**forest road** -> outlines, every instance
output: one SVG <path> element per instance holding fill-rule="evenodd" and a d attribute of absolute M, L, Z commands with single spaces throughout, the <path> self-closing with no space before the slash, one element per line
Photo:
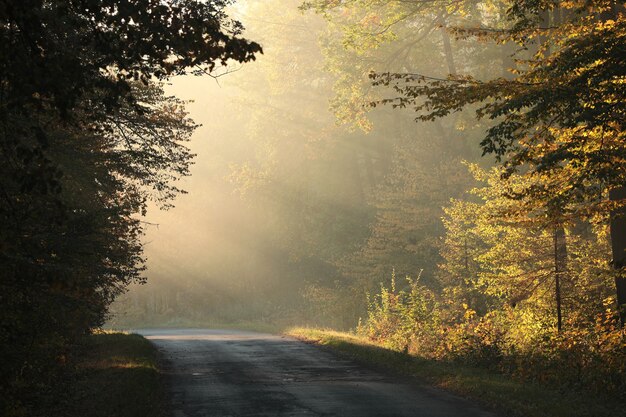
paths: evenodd
<path fill-rule="evenodd" d="M 171 329 L 137 330 L 155 344 L 163 356 L 163 367 L 174 417 L 307 416 L 376 417 L 395 416 L 436 417 L 496 417 L 491 413 L 483 410 L 467 401 L 438 389 L 418 386 L 365 368 L 351 361 L 339 358 L 323 349 L 288 337 L 232 330 Z"/>

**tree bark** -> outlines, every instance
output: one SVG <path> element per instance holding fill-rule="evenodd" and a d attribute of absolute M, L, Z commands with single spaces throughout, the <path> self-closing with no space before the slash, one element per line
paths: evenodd
<path fill-rule="evenodd" d="M 372 151 L 368 148 L 364 153 L 364 164 L 367 182 L 367 187 L 368 193 L 373 194 L 376 188 L 376 180 L 373 163 L 372 162 L 372 154 L 371 156 Z"/>
<path fill-rule="evenodd" d="M 626 324 L 626 277 L 623 270 L 626 265 L 626 207 L 622 207 L 611 212 L 610 226 L 611 244 L 612 248 L 613 266 L 617 271 L 615 279 L 617 303 L 619 308 L 622 325 Z M 626 187 L 618 187 L 610 190 L 609 195 L 610 201 L 615 202 L 626 200 Z"/>
<path fill-rule="evenodd" d="M 516 69 L 516 63 L 514 58 L 515 48 L 515 43 L 511 42 L 508 42 L 500 46 L 501 50 L 502 64 L 502 77 L 508 80 L 513 80 L 514 76 L 510 69 Z"/>
<path fill-rule="evenodd" d="M 442 34 L 442 38 L 443 42 L 444 52 L 449 74 L 453 75 L 457 75 L 457 71 L 451 46 L 450 37 L 446 29 L 446 24 L 443 18 L 440 19 L 441 25 L 440 30 Z"/>
<path fill-rule="evenodd" d="M 567 247 L 565 231 L 563 225 L 557 225 L 554 230 L 554 261 L 555 283 L 555 295 L 557 318 L 557 329 L 560 333 L 562 329 L 562 283 L 566 273 L 567 267 Z"/>
<path fill-rule="evenodd" d="M 351 166 L 350 169 L 350 174 L 352 178 L 352 182 L 351 186 L 353 193 L 354 203 L 358 206 L 364 205 L 365 199 L 365 193 L 363 184 L 363 180 L 361 172 L 360 155 L 361 153 L 358 144 L 358 138 L 352 138 L 349 145 L 348 154 L 349 162 Z"/>
<path fill-rule="evenodd" d="M 546 9 L 540 11 L 539 15 L 540 21 L 539 26 L 539 30 L 542 31 L 538 38 L 539 42 L 539 48 L 547 47 L 546 45 L 548 38 L 545 33 L 545 32 L 550 25 L 551 21 L 550 20 L 550 11 Z M 550 52 L 547 48 L 544 52 L 545 56 L 550 55 Z"/>

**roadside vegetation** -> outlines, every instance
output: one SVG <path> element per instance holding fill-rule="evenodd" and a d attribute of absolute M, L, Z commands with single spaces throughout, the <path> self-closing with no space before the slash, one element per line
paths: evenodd
<path fill-rule="evenodd" d="M 150 325 L 251 327 L 262 322 L 266 331 L 290 324 L 352 329 L 378 347 L 432 363 L 474 367 L 528 384 L 551 387 L 556 403 L 578 393 L 582 399 L 626 402 L 626 10 L 623 0 L 0 0 L 0 416 L 23 417 L 53 402 L 73 359 L 89 361 L 91 350 L 75 350 L 84 336 L 113 316 L 110 326 L 122 328 Z M 112 358 L 102 366 L 78 368 L 83 375 L 111 380 L 126 367 L 149 379 L 150 366 L 123 366 Z M 90 342 L 94 352 L 117 340 L 123 345 L 136 337 L 96 335 Z M 216 91 L 194 87 L 192 74 L 206 84 L 221 79 Z M 189 194 L 168 217 L 164 213 L 187 190 Z M 527 392 L 529 403 L 545 397 Z M 178 98 L 186 82 L 190 97 Z"/>
<path fill-rule="evenodd" d="M 143 234 L 148 207 L 167 209 L 182 191 L 176 181 L 190 175 L 193 154 L 186 145 L 197 126 L 188 116 L 184 102 L 164 92 L 166 81 L 176 75 L 212 71 L 219 63 L 252 61 L 262 50 L 259 44 L 243 39 L 241 25 L 223 13 L 227 2 L 138 0 L 44 0 L 26 1 L 0 0 L 0 357 L 0 416 L 23 416 L 55 399 L 46 394 L 56 389 L 78 339 L 104 323 L 110 303 L 131 284 L 146 281 Z"/>
<path fill-rule="evenodd" d="M 212 160 L 215 172 L 230 174 L 210 183 L 223 194 L 222 205 L 206 204 L 205 229 L 212 231 L 206 245 L 189 246 L 177 223 L 166 240 L 168 246 L 180 246 L 184 274 L 155 262 L 154 284 L 132 293 L 119 304 L 127 320 L 244 322 L 322 326 L 345 331 L 358 325 L 358 334 L 382 347 L 432 361 L 478 367 L 529 384 L 537 383 L 584 397 L 626 402 L 626 177 L 625 9 L 622 2 L 611 1 L 446 1 L 358 0 L 341 1 L 252 0 L 245 12 L 252 35 L 265 40 L 272 59 L 260 61 L 253 72 L 240 71 L 227 81 L 239 87 L 227 108 L 246 115 L 215 144 L 228 152 Z M 267 25 L 280 15 L 281 25 Z"/>
<path fill-rule="evenodd" d="M 623 411 L 624 404 L 607 395 L 599 395 L 595 392 L 584 392 L 556 387 L 550 384 L 517 379 L 487 367 L 472 366 L 463 361 L 450 361 L 430 359 L 394 349 L 356 334 L 329 330 L 306 328 L 292 328 L 285 333 L 304 341 L 317 345 L 369 367 L 397 375 L 411 377 L 411 381 L 417 384 L 426 384 L 441 388 L 477 402 L 504 416 L 535 417 L 606 417 L 618 415 Z"/>
<path fill-rule="evenodd" d="M 61 393 L 56 397 L 59 402 L 53 415 L 62 415 L 66 417 L 136 417 L 140 416 L 159 417 L 167 416 L 167 406 L 164 395 L 164 389 L 157 365 L 157 353 L 155 347 L 141 335 L 110 332 L 100 332 L 81 339 L 66 376 L 69 381 L 65 387 L 65 394 Z"/>

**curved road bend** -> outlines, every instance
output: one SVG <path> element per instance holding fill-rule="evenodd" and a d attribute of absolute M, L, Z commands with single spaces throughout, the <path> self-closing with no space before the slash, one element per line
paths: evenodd
<path fill-rule="evenodd" d="M 404 416 L 427 417 L 496 417 L 491 414 L 462 399 L 434 388 L 420 387 L 397 381 L 390 377 L 364 368 L 348 360 L 337 358 L 330 353 L 292 338 L 258 333 L 229 330 L 143 330 L 137 331 L 154 343 L 165 358 L 164 366 L 174 417 L 318 416 L 365 417 Z"/>

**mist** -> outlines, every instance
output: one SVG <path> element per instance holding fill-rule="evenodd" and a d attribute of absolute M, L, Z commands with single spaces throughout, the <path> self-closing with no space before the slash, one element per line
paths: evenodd
<path fill-rule="evenodd" d="M 245 0 L 0 1 L 0 264 L 0 416 L 182 415 L 444 415 L 613 416 L 624 412 L 626 387 L 626 8 L 623 1 L 572 1 Z"/>
<path fill-rule="evenodd" d="M 471 110 L 428 123 L 415 123 L 415 111 L 370 104 L 393 95 L 389 88 L 371 86 L 369 71 L 403 71 L 408 67 L 433 76 L 446 77 L 452 58 L 457 69 L 487 73 L 474 49 L 471 63 L 461 43 L 427 26 L 430 17 L 416 18 L 413 23 L 392 26 L 396 37 L 373 36 L 381 23 L 364 23 L 363 29 L 373 33 L 356 40 L 372 44 L 353 44 L 355 36 L 345 28 L 365 17 L 335 14 L 328 20 L 310 10 L 299 10 L 300 1 L 241 2 L 230 14 L 244 24 L 247 36 L 262 44 L 264 52 L 256 62 L 220 69 L 222 76 L 179 76 L 166 86 L 166 92 L 186 101 L 190 117 L 200 125 L 189 146 L 196 156 L 192 171 L 179 185 L 188 192 L 174 202 L 175 207 L 165 212 L 152 204 L 146 218 L 145 248 L 147 285 L 135 285 L 113 305 L 110 326 L 185 325 L 204 326 L 262 324 L 273 326 L 304 324 L 350 329 L 367 314 L 367 294 L 374 292 L 393 275 L 417 277 L 427 286 L 437 289 L 441 285 L 437 275 L 440 241 L 443 235 L 442 210 L 451 198 L 463 195 L 475 182 L 462 161 L 480 162 L 487 167 L 488 159 L 481 159 L 477 143 L 483 130 L 471 121 Z M 456 56 L 447 57 L 444 40 L 451 43 Z"/>

